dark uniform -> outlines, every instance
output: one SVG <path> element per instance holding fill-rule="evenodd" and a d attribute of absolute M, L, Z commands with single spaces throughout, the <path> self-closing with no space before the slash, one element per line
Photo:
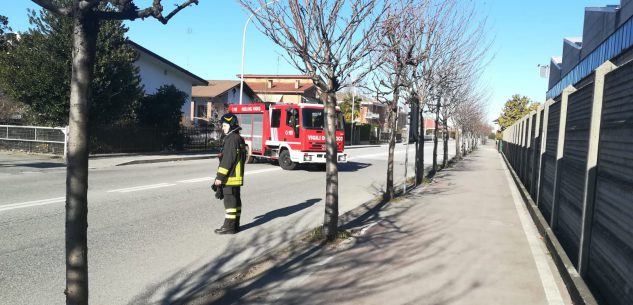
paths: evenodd
<path fill-rule="evenodd" d="M 247 154 L 245 148 L 246 146 L 244 140 L 239 133 L 239 127 L 236 116 L 232 114 L 225 114 L 219 121 L 230 124 L 230 130 L 225 136 L 223 142 L 223 154 L 216 175 L 216 180 L 222 181 L 222 189 L 224 197 L 225 219 L 223 226 L 214 231 L 219 234 L 233 234 L 238 232 L 242 205 L 240 193 L 241 186 L 243 185 L 244 167 Z"/>

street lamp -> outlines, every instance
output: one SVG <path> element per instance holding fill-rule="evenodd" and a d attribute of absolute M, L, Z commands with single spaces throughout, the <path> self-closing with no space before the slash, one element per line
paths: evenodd
<path fill-rule="evenodd" d="M 255 14 L 256 13 L 270 4 L 280 1 L 278 0 L 273 0 L 266 3 L 262 6 L 260 7 L 252 13 L 251 13 L 246 22 L 243 30 L 243 34 L 241 64 L 240 85 L 240 94 L 239 103 L 241 106 L 243 99 L 243 94 L 244 72 L 244 65 L 245 43 L 245 38 L 247 27 L 250 21 Z"/>

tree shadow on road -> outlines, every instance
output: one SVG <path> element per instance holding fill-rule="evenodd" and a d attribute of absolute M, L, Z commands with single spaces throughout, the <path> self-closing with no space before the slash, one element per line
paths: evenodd
<path fill-rule="evenodd" d="M 263 215 L 256 216 L 254 221 L 250 223 L 240 226 L 240 230 L 244 231 L 268 222 L 274 219 L 288 216 L 293 214 L 304 209 L 308 208 L 312 206 L 322 199 L 309 199 L 301 203 L 294 205 L 282 208 L 268 212 Z"/>

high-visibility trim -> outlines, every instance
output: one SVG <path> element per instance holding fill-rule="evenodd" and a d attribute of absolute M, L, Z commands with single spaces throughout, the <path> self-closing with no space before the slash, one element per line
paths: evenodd
<path fill-rule="evenodd" d="M 228 169 L 221 167 L 218 168 L 218 173 L 222 174 L 223 175 L 227 175 L 228 173 Z"/>
<path fill-rule="evenodd" d="M 227 219 L 236 219 L 237 216 L 236 215 L 232 215 L 226 214 L 225 217 Z"/>
<path fill-rule="evenodd" d="M 235 213 L 239 210 L 235 208 L 229 208 L 231 209 L 226 209 L 226 212 L 229 213 Z"/>
<path fill-rule="evenodd" d="M 243 182 L 243 181 L 242 177 L 229 177 L 226 184 L 228 186 L 241 186 Z"/>

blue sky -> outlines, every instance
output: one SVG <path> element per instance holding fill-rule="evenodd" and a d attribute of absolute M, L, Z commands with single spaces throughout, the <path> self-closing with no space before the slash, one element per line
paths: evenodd
<path fill-rule="evenodd" d="M 538 64 L 549 64 L 550 56 L 560 56 L 562 52 L 562 42 L 564 37 L 582 36 L 584 7 L 619 4 L 619 0 L 536 0 L 530 1 L 508 0 L 476 0 L 480 11 L 487 16 L 490 37 L 493 41 L 492 52 L 493 58 L 487 66 L 481 81 L 491 91 L 491 99 L 488 104 L 488 117 L 492 120 L 498 116 L 505 101 L 514 94 L 521 94 L 541 103 L 544 99 L 547 88 L 547 80 L 539 77 Z M 240 73 L 242 33 L 247 14 L 235 0 L 200 0 L 200 4 L 183 10 L 165 25 L 151 19 L 127 22 L 129 38 L 171 61 L 206 79 L 237 79 L 236 74 Z M 260 74 L 298 74 L 282 57 L 283 51 L 272 44 L 251 24 L 248 29 L 246 39 L 245 73 Z M 29 28 L 26 8 L 38 8 L 30 0 L 4 1 L 0 14 L 7 16 L 14 31 L 24 31 Z M 182 1 L 165 0 L 163 5 L 167 8 Z M 140 7 L 151 5 L 151 0 L 135 1 Z"/>

